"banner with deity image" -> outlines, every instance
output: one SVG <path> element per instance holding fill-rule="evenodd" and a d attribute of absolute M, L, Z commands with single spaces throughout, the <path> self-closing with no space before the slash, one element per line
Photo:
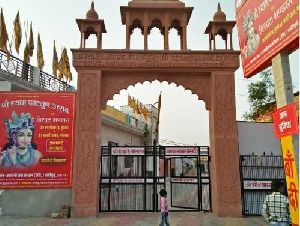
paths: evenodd
<path fill-rule="evenodd" d="M 41 93 L 33 92 L 24 93 L 18 92 L 0 92 L 0 189 L 31 188 L 66 188 L 71 187 L 72 179 L 72 169 L 74 136 L 75 102 L 75 93 L 63 93 L 45 92 Z"/>
<path fill-rule="evenodd" d="M 299 1 L 293 0 L 236 0 L 236 19 L 243 67 L 244 73 L 244 77 L 250 77 L 270 66 L 272 58 L 281 51 L 291 52 L 299 48 Z"/>

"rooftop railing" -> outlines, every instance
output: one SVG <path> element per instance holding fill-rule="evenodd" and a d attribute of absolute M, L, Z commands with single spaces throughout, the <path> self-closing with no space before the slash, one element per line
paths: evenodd
<path fill-rule="evenodd" d="M 13 75 L 26 82 L 32 83 L 48 90 L 53 91 L 74 91 L 74 87 L 73 87 L 67 83 L 58 79 L 51 75 L 46 73 L 31 65 L 26 63 L 18 58 L 15 57 L 4 52 L 0 50 L 0 71 L 4 71 L 9 73 Z"/>

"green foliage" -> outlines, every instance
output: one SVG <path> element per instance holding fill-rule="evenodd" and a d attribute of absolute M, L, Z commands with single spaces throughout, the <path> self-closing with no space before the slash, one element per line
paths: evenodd
<path fill-rule="evenodd" d="M 248 120 L 253 121 L 261 115 L 267 112 L 270 108 L 275 102 L 275 95 L 274 84 L 272 74 L 272 72 L 270 68 L 268 68 L 260 73 L 259 76 L 260 76 L 260 80 L 256 82 L 251 82 L 248 87 L 248 92 L 249 94 L 248 101 L 250 105 L 250 112 L 246 112 L 243 116 L 244 119 Z"/>

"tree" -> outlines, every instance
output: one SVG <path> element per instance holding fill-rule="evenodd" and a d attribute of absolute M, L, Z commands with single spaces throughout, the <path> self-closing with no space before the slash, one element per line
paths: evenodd
<path fill-rule="evenodd" d="M 248 87 L 248 92 L 249 94 L 248 101 L 250 105 L 250 112 L 246 112 L 243 116 L 243 118 L 247 120 L 254 121 L 260 116 L 268 112 L 275 107 L 275 92 L 273 78 L 271 68 L 268 68 L 260 73 L 259 76 L 260 76 L 260 80 L 255 82 L 251 82 Z"/>

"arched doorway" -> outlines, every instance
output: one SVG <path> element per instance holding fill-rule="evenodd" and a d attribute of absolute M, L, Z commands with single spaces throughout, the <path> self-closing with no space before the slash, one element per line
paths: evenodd
<path fill-rule="evenodd" d="M 106 102 L 122 89 L 139 82 L 158 80 L 181 85 L 190 90 L 205 102 L 209 115 L 210 127 L 211 163 L 212 209 L 219 216 L 227 216 L 236 217 L 241 216 L 241 197 L 239 171 L 239 157 L 238 153 L 235 102 L 234 71 L 239 68 L 239 51 L 232 50 L 232 43 L 227 51 L 227 36 L 223 35 L 226 39 L 226 50 L 211 51 L 194 51 L 186 50 L 186 24 L 181 29 L 182 33 L 181 46 L 183 51 L 160 51 L 130 50 L 127 42 L 128 50 L 101 50 L 101 34 L 105 31 L 104 22 L 98 19 L 98 15 L 93 20 L 100 22 L 94 31 L 87 30 L 85 25 L 79 21 L 79 27 L 82 33 L 82 37 L 86 37 L 85 33 L 95 32 L 99 38 L 98 49 L 73 49 L 73 64 L 78 72 L 78 85 L 76 115 L 76 131 L 74 160 L 73 207 L 75 216 L 94 216 L 98 213 L 99 177 L 99 156 L 101 133 L 101 123 L 100 110 L 105 108 Z M 221 28 L 214 30 L 215 22 L 210 22 L 206 32 L 210 34 L 210 40 L 215 41 L 214 37 Z M 223 24 L 230 35 L 232 23 L 227 27 L 226 18 Z M 130 20 L 126 20 L 126 27 L 130 29 Z M 172 1 L 172 7 L 181 1 Z M 171 13 L 169 6 L 166 5 L 167 12 Z M 181 3 L 179 8 L 186 8 Z M 164 47 L 168 46 L 167 38 Z M 137 1 L 140 5 L 144 1 Z M 147 42 L 145 37 L 145 50 Z M 222 23 L 216 23 L 221 27 Z M 167 29 L 163 29 L 166 35 Z M 126 41 L 130 41 L 128 35 Z M 183 10 L 187 15 L 189 12 Z M 167 26 L 164 20 L 163 25 Z"/>

